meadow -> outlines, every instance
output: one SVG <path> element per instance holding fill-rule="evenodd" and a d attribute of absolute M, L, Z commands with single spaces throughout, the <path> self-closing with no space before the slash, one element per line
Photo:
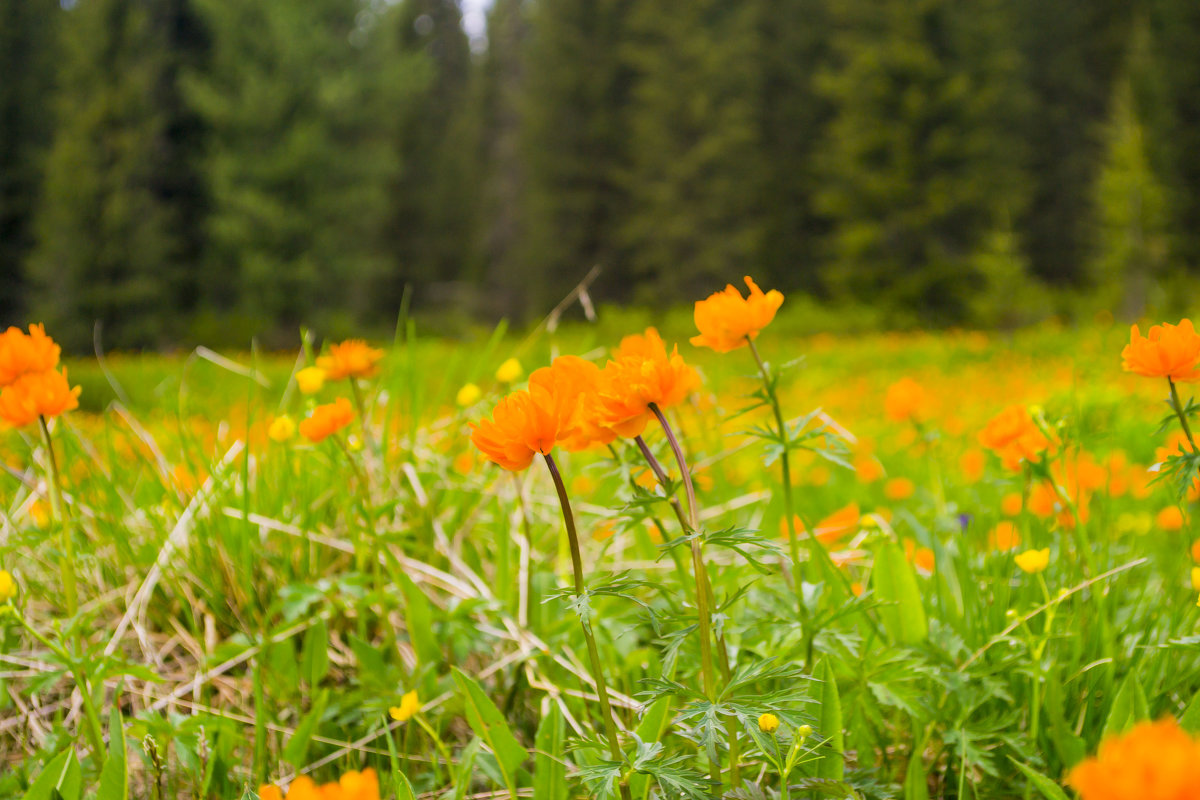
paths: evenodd
<path fill-rule="evenodd" d="M 1122 370 L 1129 328 L 1104 314 L 1086 326 L 1050 325 L 1010 332 L 822 333 L 784 306 L 777 320 L 728 353 L 690 344 L 692 315 L 600 314 L 600 321 L 428 340 L 402 320 L 393 342 L 318 348 L 305 336 L 294 353 L 119 355 L 66 360 L 80 408 L 0 434 L 0 798 L 1073 798 L 1123 797 L 1087 789 L 1080 771 L 1105 738 L 1157 729 L 1164 771 L 1194 771 L 1200 750 L 1200 540 L 1192 526 L 1194 447 L 1181 429 L 1195 412 L 1181 383 L 1177 415 L 1167 403 L 1168 381 Z M 554 445 L 507 470 L 485 459 L 493 409 L 508 392 L 530 385 L 527 424 L 552 396 L 560 433 L 588 408 L 589 389 L 565 408 L 559 372 L 534 373 L 564 354 L 601 366 L 653 350 L 647 323 L 659 324 L 666 352 L 649 358 L 671 392 L 622 416 L 623 433 Z M 650 374 L 638 361 L 604 398 Z M 1174 746 L 1195 746 L 1191 767 L 1169 761 Z"/>

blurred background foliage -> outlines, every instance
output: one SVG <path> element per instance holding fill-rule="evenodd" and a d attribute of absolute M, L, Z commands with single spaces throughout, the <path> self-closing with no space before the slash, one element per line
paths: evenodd
<path fill-rule="evenodd" d="M 661 307 L 684 304 L 747 272 L 791 294 L 793 308 L 819 309 L 821 325 L 1008 327 L 1051 316 L 1071 318 L 1105 308 L 1123 317 L 1177 311 L 1200 282 L 1200 12 L 1192 0 L 493 0 L 485 35 L 467 36 L 457 0 L 316 0 L 252 3 L 241 0 L 0 0 L 0 323 L 44 320 L 71 350 L 90 350 L 97 321 L 106 347 L 164 349 L 191 343 L 293 345 L 303 321 L 329 334 L 389 332 L 407 295 L 435 332 L 449 333 L 503 317 L 527 321 L 545 312 L 596 264 L 604 268 L 590 294 L 596 302 Z"/>

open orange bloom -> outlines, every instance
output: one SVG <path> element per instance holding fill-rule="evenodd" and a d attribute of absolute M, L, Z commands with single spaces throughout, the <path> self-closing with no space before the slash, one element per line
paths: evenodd
<path fill-rule="evenodd" d="M 548 454 L 555 445 L 577 435 L 577 413 L 579 405 L 579 393 L 567 390 L 564 374 L 546 372 L 535 383 L 531 377 L 529 389 L 515 391 L 504 397 L 493 410 L 492 419 L 485 419 L 472 426 L 471 441 L 487 459 L 504 468 L 513 471 L 523 470 L 529 466 L 535 454 Z"/>
<path fill-rule="evenodd" d="M 28 334 L 13 326 L 0 334 L 0 386 L 7 386 L 25 374 L 50 371 L 57 367 L 61 349 L 44 331 L 44 326 L 40 324 L 31 324 Z"/>
<path fill-rule="evenodd" d="M 1122 351 L 1123 369 L 1146 377 L 1165 377 L 1178 382 L 1192 382 L 1200 380 L 1200 334 L 1196 333 L 1190 319 L 1182 319 L 1178 326 L 1165 323 L 1150 328 L 1147 337 L 1143 338 L 1137 325 L 1131 327 L 1131 341 Z"/>
<path fill-rule="evenodd" d="M 675 346 L 668 356 L 663 341 L 652 327 L 641 341 L 623 340 L 615 360 L 610 360 L 602 370 L 597 391 L 597 423 L 623 437 L 639 436 L 653 415 L 649 408 L 652 403 L 663 409 L 682 402 L 699 383 L 699 377 L 693 368 L 686 364 Z"/>
<path fill-rule="evenodd" d="M 861 512 L 859 507 L 856 503 L 852 503 L 833 512 L 818 522 L 815 531 L 817 539 L 827 545 L 834 544 L 846 536 L 855 532 L 859 529 L 861 518 Z M 794 519 L 795 527 L 798 533 L 803 533 L 807 530 L 798 516 Z M 781 536 L 787 536 L 786 522 L 781 519 Z"/>
<path fill-rule="evenodd" d="M 378 779 L 374 769 L 368 768 L 361 771 L 351 771 L 344 774 L 339 781 L 322 785 L 318 785 L 307 776 L 299 776 L 293 781 L 286 796 L 286 800 L 380 800 Z M 260 800 L 285 800 L 285 796 L 279 788 L 273 785 L 260 786 L 258 792 Z"/>
<path fill-rule="evenodd" d="M 700 335 L 692 337 L 690 341 L 694 346 L 711 348 L 717 352 L 728 352 L 744 346 L 756 337 L 760 331 L 772 322 L 785 297 L 777 289 L 764 293 L 748 275 L 744 279 L 749 289 L 749 297 L 744 298 L 736 287 L 729 283 L 723 291 L 714 293 L 706 299 L 695 303 L 694 320 Z"/>
<path fill-rule="evenodd" d="M 565 403 L 575 403 L 572 432 L 560 441 L 567 451 L 579 451 L 597 444 L 607 444 L 613 441 L 618 434 L 601 424 L 597 393 L 601 372 L 600 366 L 576 356 L 567 355 L 556 358 L 550 366 L 536 370 L 530 375 L 530 386 L 542 386 L 552 393 L 561 394 Z"/>
<path fill-rule="evenodd" d="M 382 350 L 370 347 L 365 341 L 352 339 L 330 346 L 328 355 L 317 357 L 317 366 L 325 371 L 325 377 L 332 381 L 348 377 L 355 378 L 370 378 L 378 373 L 378 362 L 384 355 Z"/>
<path fill-rule="evenodd" d="M 1097 755 L 1079 764 L 1069 775 L 1068 782 L 1086 800 L 1194 800 L 1200 797 L 1200 743 L 1183 731 L 1173 719 L 1167 718 L 1159 722 L 1139 724 L 1125 734 L 1108 738 L 1101 744 Z"/>
<path fill-rule="evenodd" d="M 1001 459 L 1006 469 L 1019 470 L 1021 460 L 1039 463 L 1043 453 L 1054 448 L 1057 444 L 1046 436 L 1036 424 L 1025 406 L 1015 405 L 1006 409 L 992 419 L 978 435 L 978 441 L 985 447 L 995 452 Z"/>
<path fill-rule="evenodd" d="M 60 371 L 50 370 L 23 374 L 0 391 L 0 419 L 15 427 L 22 427 L 36 421 L 40 417 L 54 417 L 78 407 L 78 398 L 80 387 L 70 387 L 65 369 Z"/>
<path fill-rule="evenodd" d="M 354 418 L 355 414 L 348 399 L 340 397 L 333 403 L 320 405 L 314 408 L 310 416 L 299 423 L 298 429 L 302 436 L 314 443 L 319 443 L 332 434 L 346 427 Z"/>
<path fill-rule="evenodd" d="M 896 422 L 919 421 L 928 417 L 929 398 L 927 393 L 923 387 L 911 378 L 906 377 L 891 385 L 886 391 L 884 403 L 886 416 L 891 420 Z"/>

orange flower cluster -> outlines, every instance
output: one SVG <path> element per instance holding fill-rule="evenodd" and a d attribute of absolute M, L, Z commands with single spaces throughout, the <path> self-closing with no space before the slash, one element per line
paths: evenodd
<path fill-rule="evenodd" d="M 339 781 L 318 785 L 311 779 L 306 776 L 299 776 L 292 783 L 286 795 L 275 785 L 266 785 L 259 787 L 258 793 L 261 800 L 321 800 L 380 800 L 380 793 L 377 775 L 373 769 L 369 768 L 360 771 L 351 771 L 342 775 Z"/>
<path fill-rule="evenodd" d="M 575 356 L 563 356 L 531 374 L 528 388 L 510 393 L 497 404 L 491 417 L 473 425 L 471 440 L 491 462 L 514 472 L 527 468 L 536 454 L 548 454 L 557 445 L 575 451 L 614 440 L 617 436 L 639 436 L 652 415 L 650 403 L 664 409 L 681 402 L 698 383 L 698 377 L 673 348 L 670 355 L 657 331 L 650 327 L 644 335 L 626 337 L 604 369 Z"/>
<path fill-rule="evenodd" d="M 54 417 L 78 407 L 79 387 L 70 387 L 65 370 L 57 371 L 61 348 L 45 333 L 43 325 L 30 325 L 28 334 L 12 326 L 0 336 L 0 419 L 14 427 L 22 427 L 36 421 L 41 417 Z"/>
<path fill-rule="evenodd" d="M 299 423 L 298 429 L 302 436 L 314 443 L 319 443 L 334 433 L 349 425 L 355 415 L 349 401 L 345 397 L 340 397 L 333 403 L 320 405 L 314 408 L 310 416 Z"/>
<path fill-rule="evenodd" d="M 750 294 L 744 298 L 736 287 L 730 284 L 722 291 L 716 292 L 706 299 L 695 303 L 694 322 L 701 335 L 690 338 L 691 344 L 723 353 L 745 346 L 758 335 L 760 331 L 772 322 L 785 297 L 777 289 L 764 293 L 748 275 L 744 279 Z"/>
<path fill-rule="evenodd" d="M 328 355 L 317 357 L 317 366 L 324 371 L 326 379 L 337 380 L 344 378 L 370 378 L 378 373 L 378 362 L 384 355 L 383 351 L 369 346 L 365 341 L 352 339 L 330 346 Z"/>
<path fill-rule="evenodd" d="M 1131 327 L 1131 341 L 1122 351 L 1123 369 L 1146 377 L 1164 377 L 1177 382 L 1192 382 L 1200 380 L 1200 335 L 1196 332 L 1190 319 L 1182 319 L 1178 326 L 1165 323 L 1151 327 L 1146 337 L 1142 337 L 1137 324 Z"/>
<path fill-rule="evenodd" d="M 1181 729 L 1173 719 L 1168 718 L 1159 722 L 1139 724 L 1123 735 L 1108 738 L 1101 744 L 1097 755 L 1081 763 L 1071 772 L 1068 782 L 1084 800 L 1192 800 L 1200 797 L 1200 743 Z"/>
<path fill-rule="evenodd" d="M 1057 442 L 1048 437 L 1036 424 L 1025 406 L 1015 405 L 1006 409 L 992 419 L 978 435 L 979 443 L 997 454 L 1007 469 L 1018 470 L 1022 460 L 1037 464 L 1044 453 L 1053 451 L 1057 446 Z"/>
<path fill-rule="evenodd" d="M 928 416 L 930 399 L 924 388 L 914 380 L 906 377 L 891 385 L 887 390 L 885 396 L 885 413 L 890 420 L 897 422 L 919 422 Z"/>

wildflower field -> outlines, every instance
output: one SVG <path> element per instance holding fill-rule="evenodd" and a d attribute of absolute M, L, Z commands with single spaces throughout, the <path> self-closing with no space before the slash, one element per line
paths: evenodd
<path fill-rule="evenodd" d="M 0 798 L 326 798 L 805 798 L 1197 800 L 1200 787 L 1200 539 L 1192 524 L 1200 469 L 1190 388 L 1200 376 L 1200 339 L 1189 322 L 1133 330 L 1104 318 L 1085 328 L 1044 327 L 1012 333 L 797 335 L 780 296 L 749 284 L 706 299 L 684 325 L 673 315 L 657 329 L 608 322 L 458 341 L 426 340 L 407 322 L 389 343 L 298 341 L 298 352 L 67 360 L 38 325 L 0 334 L 0 461 Z"/>

